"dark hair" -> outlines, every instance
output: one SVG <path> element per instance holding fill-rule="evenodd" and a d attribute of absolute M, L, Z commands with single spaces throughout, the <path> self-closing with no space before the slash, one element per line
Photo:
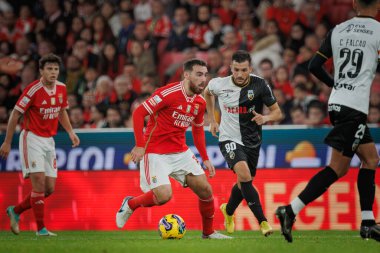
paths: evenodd
<path fill-rule="evenodd" d="M 197 65 L 202 66 L 208 67 L 207 66 L 206 62 L 202 61 L 204 60 L 197 59 L 193 58 L 195 59 L 191 59 L 187 61 L 183 64 L 183 71 L 191 71 L 193 70 L 193 66 Z"/>
<path fill-rule="evenodd" d="M 359 5 L 361 5 L 363 7 L 368 7 L 376 3 L 378 1 L 376 0 L 358 0 Z"/>
<path fill-rule="evenodd" d="M 232 56 L 232 61 L 237 61 L 235 62 L 241 63 L 245 61 L 248 61 L 251 66 L 251 64 L 252 60 L 250 54 L 246 51 L 243 50 L 239 50 L 235 52 Z"/>
<path fill-rule="evenodd" d="M 47 55 L 42 57 L 39 61 L 39 69 L 43 69 L 46 64 L 49 63 L 55 63 L 59 65 L 60 66 L 62 65 L 62 61 L 60 57 L 54 54 L 49 54 Z"/>

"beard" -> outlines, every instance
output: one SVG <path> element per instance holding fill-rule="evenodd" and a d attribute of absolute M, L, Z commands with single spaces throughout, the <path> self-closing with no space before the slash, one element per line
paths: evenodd
<path fill-rule="evenodd" d="M 198 95 L 202 93 L 204 89 L 204 87 L 200 87 L 190 82 L 190 89 L 194 94 L 198 94 Z M 202 84 L 203 86 L 203 83 Z"/>

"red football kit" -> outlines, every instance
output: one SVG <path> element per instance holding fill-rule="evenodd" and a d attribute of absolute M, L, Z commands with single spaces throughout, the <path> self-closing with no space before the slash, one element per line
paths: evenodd
<path fill-rule="evenodd" d="M 188 127 L 192 126 L 194 143 L 198 150 L 203 160 L 208 160 L 205 144 L 204 130 L 203 128 L 206 105 L 204 98 L 200 95 L 194 95 L 190 97 L 186 94 L 184 86 L 182 82 L 175 82 L 167 85 L 156 90 L 149 99 L 148 99 L 137 108 L 133 116 L 136 146 L 146 148 L 146 153 L 167 154 L 172 153 L 185 152 L 188 148 L 186 144 L 185 132 Z M 148 123 L 144 135 L 142 129 L 143 129 L 144 117 L 150 115 Z"/>
<path fill-rule="evenodd" d="M 63 83 L 56 81 L 54 87 L 51 91 L 45 87 L 40 80 L 36 80 L 27 86 L 18 100 L 15 106 L 15 109 L 22 113 L 24 117 L 22 124 L 22 128 L 42 137 L 51 137 L 56 135 L 58 127 L 58 117 L 61 110 L 68 108 L 66 87 Z"/>

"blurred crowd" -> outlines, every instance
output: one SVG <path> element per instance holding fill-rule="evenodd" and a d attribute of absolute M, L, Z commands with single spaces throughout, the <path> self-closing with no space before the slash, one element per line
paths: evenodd
<path fill-rule="evenodd" d="M 330 29 L 339 23 L 355 15 L 350 0 L 182 0 L 0 0 L 0 132 L 5 130 L 8 117 L 23 89 L 34 80 L 39 78 L 38 65 L 39 58 L 49 53 L 54 53 L 62 57 L 63 63 L 59 79 L 67 85 L 70 119 L 74 128 L 107 128 L 132 127 L 131 115 L 134 109 L 157 88 L 167 83 L 181 80 L 183 60 L 198 57 L 208 62 L 210 78 L 230 75 L 229 63 L 233 52 L 240 49 L 248 50 L 253 58 L 254 73 L 266 79 L 271 86 L 285 116 L 279 124 L 293 124 L 315 126 L 329 124 L 326 112 L 326 105 L 330 90 L 307 71 L 308 63 Z M 372 88 L 368 123 L 380 124 L 380 73 L 377 73 Z M 326 69 L 333 73 L 332 61 L 326 62 Z"/>

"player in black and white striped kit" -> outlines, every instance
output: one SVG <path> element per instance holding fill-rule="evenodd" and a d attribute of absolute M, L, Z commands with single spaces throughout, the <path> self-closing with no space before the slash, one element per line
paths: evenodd
<path fill-rule="evenodd" d="M 360 236 L 365 239 L 371 238 L 380 241 L 380 226 L 376 224 L 372 208 L 375 196 L 375 172 L 379 162 L 379 156 L 368 128 L 366 124 L 368 111 L 370 90 L 380 57 L 380 23 L 373 18 L 377 15 L 377 0 L 354 0 L 353 4 L 358 16 L 338 25 L 329 32 L 325 40 L 309 64 L 309 68 L 312 73 L 332 89 L 328 104 L 329 115 L 333 128 L 325 139 L 325 143 L 333 148 L 329 165 L 315 175 L 309 182 L 305 189 L 287 206 L 281 206 L 276 211 L 276 215 L 280 220 L 282 233 L 287 241 L 292 242 L 291 230 L 296 216 L 305 206 L 319 197 L 327 190 L 329 186 L 347 173 L 353 155 L 357 154 L 361 161 L 357 184 L 360 200 L 362 223 L 361 221 Z M 333 79 L 323 68 L 323 64 L 331 57 L 333 58 L 335 71 Z"/>
<path fill-rule="evenodd" d="M 238 51 L 233 54 L 231 67 L 232 75 L 224 78 L 215 78 L 210 81 L 205 91 L 205 97 L 207 104 L 207 109 L 210 120 L 210 129 L 213 135 L 217 137 L 216 132 L 220 129 L 219 140 L 219 144 L 221 151 L 229 166 L 237 174 L 237 182 L 232 189 L 230 198 L 228 203 L 223 203 L 220 207 L 225 219 L 225 225 L 227 232 L 234 233 L 234 212 L 243 199 L 245 199 L 249 207 L 259 222 L 261 233 L 266 236 L 272 234 L 273 230 L 267 221 L 262 209 L 258 193 L 251 183 L 256 174 L 256 170 L 262 138 L 262 125 L 268 122 L 282 119 L 282 114 L 270 87 L 263 78 L 250 74 L 252 71 L 251 62 L 251 58 L 248 52 L 244 51 Z M 218 96 L 220 108 L 222 113 L 220 127 L 215 120 L 214 116 L 215 96 Z M 262 115 L 264 104 L 268 107 L 271 112 L 267 115 Z"/>

